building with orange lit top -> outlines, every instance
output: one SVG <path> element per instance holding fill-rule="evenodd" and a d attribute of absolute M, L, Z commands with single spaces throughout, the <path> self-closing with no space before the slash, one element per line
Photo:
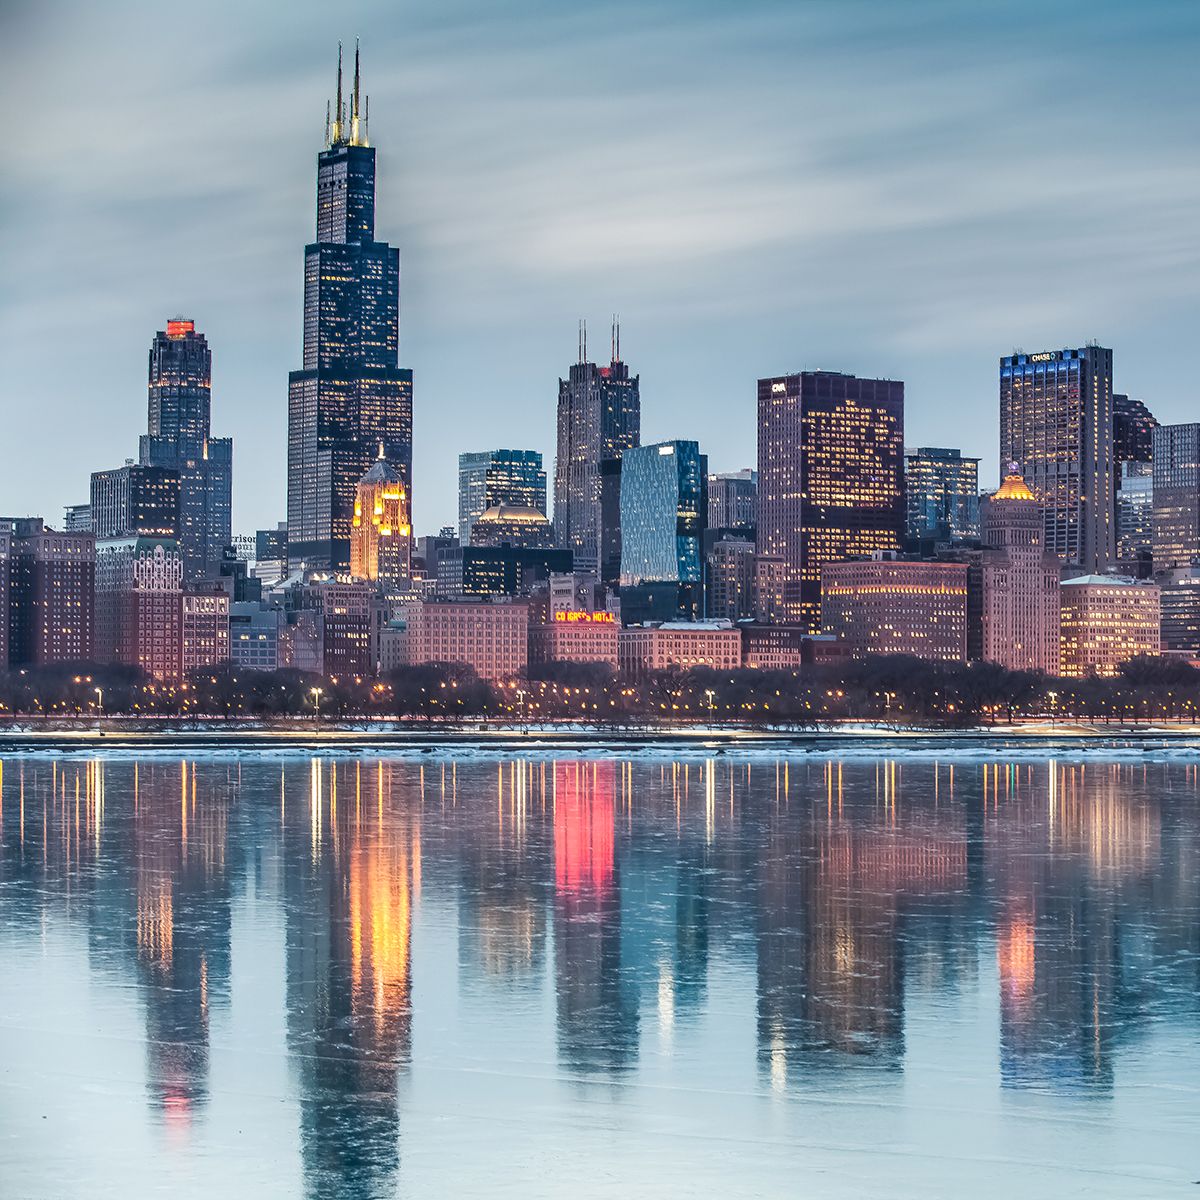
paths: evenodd
<path fill-rule="evenodd" d="M 1066 677 L 1114 676 L 1121 664 L 1135 657 L 1160 654 L 1160 590 L 1157 585 L 1122 577 L 1090 575 L 1063 581 L 1061 585 L 1061 673 Z"/>
<path fill-rule="evenodd" d="M 358 483 L 352 526 L 350 572 L 356 578 L 378 583 L 384 590 L 405 588 L 411 577 L 411 527 L 406 488 L 399 471 L 384 459 L 382 454 Z"/>
<path fill-rule="evenodd" d="M 822 620 L 825 634 L 832 634 L 849 645 L 856 656 L 871 654 L 904 654 L 932 660 L 966 661 L 968 569 L 966 563 L 876 559 L 823 565 L 822 576 Z"/>
<path fill-rule="evenodd" d="M 524 674 L 528 661 L 528 605 L 522 601 L 498 600 L 430 600 L 406 606 L 404 612 L 407 629 L 404 651 L 408 665 L 431 663 L 456 663 L 468 665 L 483 679 L 495 682 Z"/>
<path fill-rule="evenodd" d="M 612 613 L 603 611 L 592 612 L 574 610 L 555 612 L 550 622 L 531 625 L 529 631 L 529 663 L 576 662 L 604 662 L 616 668 L 618 664 L 618 625 Z"/>
<path fill-rule="evenodd" d="M 810 633 L 821 631 L 821 574 L 824 564 L 901 548 L 906 522 L 904 479 L 904 384 L 900 381 L 865 379 L 835 372 L 811 371 L 758 380 L 758 553 L 782 562 L 782 610 L 775 619 L 804 626 Z"/>
<path fill-rule="evenodd" d="M 982 658 L 1014 670 L 1033 670 L 1057 675 L 1060 661 L 1059 559 L 1046 545 L 1043 507 L 1012 463 L 999 489 L 981 504 L 982 571 Z"/>

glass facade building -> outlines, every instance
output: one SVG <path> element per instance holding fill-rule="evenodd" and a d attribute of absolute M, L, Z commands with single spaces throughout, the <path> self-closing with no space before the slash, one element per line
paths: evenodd
<path fill-rule="evenodd" d="M 758 513 L 757 542 L 760 559 L 780 563 L 778 604 L 772 604 L 775 617 L 817 634 L 821 626 L 821 571 L 823 564 L 901 548 L 906 522 L 904 491 L 904 382 L 860 378 L 847 374 L 817 371 L 758 380 Z"/>
<path fill-rule="evenodd" d="M 914 539 L 935 538 L 943 540 L 976 538 L 979 534 L 979 511 L 978 458 L 963 457 L 960 449 L 932 447 L 905 450 L 905 474 L 907 513 L 907 536 Z"/>
<path fill-rule="evenodd" d="M 472 524 L 487 510 L 501 505 L 531 509 L 547 514 L 547 478 L 540 451 L 499 449 L 459 454 L 459 540 L 462 545 L 470 545 Z"/>
<path fill-rule="evenodd" d="M 677 440 L 627 449 L 622 457 L 620 496 L 620 522 L 622 532 L 620 578 L 622 616 L 627 624 L 648 620 L 699 619 L 703 614 L 703 536 L 707 521 L 707 461 L 695 441 Z"/>
<path fill-rule="evenodd" d="M 360 115 L 357 57 L 348 118 L 339 60 L 337 96 L 325 149 L 318 155 L 316 241 L 305 248 L 303 366 L 289 375 L 288 469 L 288 552 L 290 569 L 348 571 L 357 484 L 380 454 L 397 469 L 411 502 L 412 374 L 399 367 L 400 264 L 398 250 L 375 239 L 375 150 L 368 144 L 365 114 Z"/>
<path fill-rule="evenodd" d="M 560 379 L 557 415 L 557 445 L 553 516 L 557 545 L 572 552 L 575 568 L 601 574 L 604 562 L 614 565 L 620 561 L 619 533 L 605 529 L 603 503 L 604 479 L 614 480 L 619 476 L 604 465 L 621 459 L 625 451 L 640 444 L 640 383 L 620 358 L 619 329 L 614 327 L 611 362 L 603 367 L 586 360 L 586 339 L 581 337 L 578 362 L 570 367 L 567 379 Z"/>
<path fill-rule="evenodd" d="M 1115 480 L 1113 395 L 1112 391 L 1113 351 L 1095 345 L 1082 348 L 1013 355 L 1000 359 L 1000 442 L 1002 475 L 1007 474 L 1012 461 L 1044 507 L 1047 547 L 1063 562 L 1077 564 L 1089 572 L 1103 572 L 1115 561 Z"/>
<path fill-rule="evenodd" d="M 211 354 L 206 339 L 189 319 L 168 320 L 165 330 L 158 331 L 150 349 L 148 372 L 148 433 L 140 439 L 140 462 L 146 467 L 167 468 L 178 474 L 178 533 L 184 564 L 185 582 L 216 578 L 224 549 L 231 541 L 232 439 L 211 437 Z"/>
<path fill-rule="evenodd" d="M 1158 426 L 1153 433 L 1153 531 L 1152 554 L 1155 571 L 1189 565 L 1200 560 L 1200 422 Z"/>

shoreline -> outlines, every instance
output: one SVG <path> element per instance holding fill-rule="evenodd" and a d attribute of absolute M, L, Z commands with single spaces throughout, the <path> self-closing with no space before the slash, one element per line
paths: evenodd
<path fill-rule="evenodd" d="M 12 722 L 0 728 L 0 755 L 34 752 L 194 751 L 218 753 L 319 751 L 324 752 L 397 752 L 574 753 L 646 750 L 715 753 L 770 751 L 789 753 L 962 753 L 1009 750 L 1045 752 L 1059 748 L 1066 753 L 1104 750 L 1142 753 L 1161 751 L 1200 753 L 1200 725 L 1099 726 L 1072 722 L 985 726 L 958 729 L 852 724 L 801 729 L 779 728 L 754 729 L 699 725 L 675 728 L 637 727 L 524 726 L 492 723 L 440 727 L 396 722 L 353 722 L 313 724 L 220 721 L 164 727 L 115 718 L 103 722 L 37 723 Z"/>

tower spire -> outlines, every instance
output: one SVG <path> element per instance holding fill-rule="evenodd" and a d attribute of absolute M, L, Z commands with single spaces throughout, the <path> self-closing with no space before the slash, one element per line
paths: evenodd
<path fill-rule="evenodd" d="M 327 100 L 325 124 L 325 144 L 327 149 L 330 144 L 330 126 L 331 122 L 330 107 L 330 102 Z"/>
<path fill-rule="evenodd" d="M 616 350 L 616 316 L 614 312 L 612 316 L 610 327 L 610 358 L 613 363 L 617 360 Z"/>
<path fill-rule="evenodd" d="M 342 140 L 343 111 L 342 62 L 342 44 L 339 40 L 338 47 L 338 57 L 336 91 L 336 98 L 333 127 L 333 140 L 335 144 Z"/>
<path fill-rule="evenodd" d="M 620 341 L 620 317 L 617 313 L 615 324 L 615 361 L 621 362 Z"/>
<path fill-rule="evenodd" d="M 359 119 L 360 109 L 359 105 L 360 89 L 360 64 L 359 43 L 356 37 L 354 75 L 352 96 L 351 119 L 351 145 L 359 145 Z"/>
<path fill-rule="evenodd" d="M 587 332 L 586 319 L 583 319 L 582 324 L 582 357 L 581 361 L 586 362 L 587 360 Z"/>

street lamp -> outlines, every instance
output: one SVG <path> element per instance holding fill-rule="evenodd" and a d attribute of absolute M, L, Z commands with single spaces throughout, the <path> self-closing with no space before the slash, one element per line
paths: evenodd
<path fill-rule="evenodd" d="M 708 702 L 710 725 L 713 721 L 714 703 L 715 691 L 712 689 L 706 689 L 705 692 Z"/>
<path fill-rule="evenodd" d="M 323 693 L 322 687 L 313 686 L 310 690 L 313 700 L 316 720 L 319 721 L 319 712 L 320 698 Z"/>
<path fill-rule="evenodd" d="M 1047 695 L 1051 705 L 1051 727 L 1054 728 L 1056 719 L 1056 706 L 1058 695 L 1056 691 L 1050 690 Z"/>
<path fill-rule="evenodd" d="M 103 718 L 103 689 L 97 686 L 93 689 L 98 699 L 98 704 L 99 716 Z"/>

